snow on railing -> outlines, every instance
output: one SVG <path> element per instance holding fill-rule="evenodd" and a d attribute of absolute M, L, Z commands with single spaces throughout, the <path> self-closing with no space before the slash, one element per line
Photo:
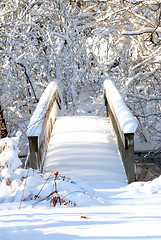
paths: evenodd
<path fill-rule="evenodd" d="M 111 80 L 107 80 L 104 82 L 105 104 L 107 108 L 107 116 L 109 116 L 113 126 L 113 128 L 117 142 L 121 155 L 124 165 L 125 169 L 128 179 L 129 183 L 135 181 L 134 159 L 134 134 L 136 130 L 138 125 L 136 120 L 127 106 L 124 101 L 121 95 Z"/>
<path fill-rule="evenodd" d="M 61 110 L 61 102 L 62 102 L 59 88 L 56 82 L 55 83 L 54 81 L 49 83 L 49 84 L 43 93 L 31 118 L 29 123 L 28 128 L 27 134 L 29 142 L 29 154 L 30 166 L 35 169 L 40 168 L 38 169 L 42 170 L 43 164 L 45 157 L 48 142 L 49 142 L 54 123 Z"/>

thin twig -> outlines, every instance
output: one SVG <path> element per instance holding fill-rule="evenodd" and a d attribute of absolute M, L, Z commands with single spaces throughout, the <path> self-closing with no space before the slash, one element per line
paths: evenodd
<path fill-rule="evenodd" d="M 40 190 L 36 196 L 35 194 L 35 198 L 38 198 L 39 195 L 46 184 L 48 180 L 49 180 L 53 173 L 51 171 L 51 173 L 48 178 L 47 178 L 45 182 Z"/>
<path fill-rule="evenodd" d="M 22 194 L 20 203 L 19 207 L 19 211 L 20 210 L 23 197 L 24 197 L 24 193 L 27 181 L 27 180 L 29 173 L 29 167 L 27 173 L 27 174 L 24 186 Z"/>
<path fill-rule="evenodd" d="M 32 207 L 36 206 L 38 203 L 43 201 L 47 199 L 52 195 L 57 192 L 54 191 L 53 192 L 49 194 L 49 195 L 44 198 L 39 200 L 36 202 L 32 204 Z"/>
<path fill-rule="evenodd" d="M 19 65 L 24 68 L 24 72 L 27 80 L 27 83 L 29 83 L 32 89 L 36 102 L 39 102 L 38 97 L 37 99 L 36 93 L 34 89 L 33 85 L 27 73 L 26 67 L 21 63 L 16 62 L 18 63 L 15 64 Z M 31 94 L 28 90 L 29 96 L 31 96 Z"/>

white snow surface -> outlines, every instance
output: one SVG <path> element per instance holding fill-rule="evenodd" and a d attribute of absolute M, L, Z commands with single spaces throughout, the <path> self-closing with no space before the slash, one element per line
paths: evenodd
<path fill-rule="evenodd" d="M 37 171 L 30 169 L 23 169 L 20 167 L 21 163 L 18 157 L 18 150 L 17 146 L 19 139 L 19 134 L 14 138 L 7 138 L 0 140 L 0 147 L 1 151 L 0 156 L 0 240 L 26 240 L 30 239 L 41 240 L 53 240 L 57 239 L 66 240 L 77 240 L 81 239 L 86 240 L 136 240 L 161 239 L 161 209 L 160 205 L 161 199 L 161 177 L 148 182 L 136 182 L 129 185 L 120 178 L 112 182 L 98 182 L 91 187 L 89 179 L 83 178 L 78 179 L 77 177 L 69 176 L 65 176 L 59 172 L 58 176 L 52 172 L 48 172 L 41 174 Z M 98 132 L 93 139 L 93 143 L 96 139 L 101 143 L 108 141 Z M 57 203 L 55 208 L 53 205 L 52 198 L 59 196 L 62 198 L 62 204 Z M 67 143 L 65 136 L 65 126 L 62 126 L 62 131 L 63 141 Z M 88 160 L 85 166 L 92 170 L 92 166 Z M 98 163 L 102 157 L 100 152 L 100 156 L 93 154 L 93 157 L 98 158 Z M 68 159 L 73 158 L 73 154 L 68 152 Z M 77 137 L 75 132 L 74 138 L 78 138 L 83 140 L 83 135 Z M 57 187 L 57 193 L 50 195 Z M 90 139 L 84 137 L 86 144 Z M 87 131 L 93 130 L 92 124 Z M 102 155 L 106 155 L 105 148 Z"/>
<path fill-rule="evenodd" d="M 112 103 L 113 109 L 116 115 L 122 131 L 125 133 L 135 133 L 136 130 L 138 125 L 136 120 L 127 106 L 124 101 L 121 95 L 111 80 L 105 80 L 104 83 L 104 88 L 106 92 L 106 96 L 111 103 Z"/>
<path fill-rule="evenodd" d="M 63 175 L 77 177 L 79 178 L 96 190 L 100 190 L 106 185 L 113 183 L 120 184 L 127 184 L 127 178 L 122 161 L 114 136 L 111 124 L 108 118 L 97 117 L 91 116 L 67 116 L 65 117 L 59 117 L 55 123 L 49 144 L 47 152 L 46 159 L 44 166 L 44 170 L 51 171 L 60 171 Z"/>

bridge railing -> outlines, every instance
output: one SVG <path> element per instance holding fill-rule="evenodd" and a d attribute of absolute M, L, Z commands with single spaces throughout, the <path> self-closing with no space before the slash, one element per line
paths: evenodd
<path fill-rule="evenodd" d="M 107 115 L 110 119 L 111 120 L 115 136 L 120 152 L 124 165 L 129 184 L 130 183 L 135 181 L 135 177 L 134 156 L 134 134 L 137 128 L 137 122 L 129 109 L 125 103 L 121 95 L 111 80 L 106 80 L 104 83 L 104 89 L 105 103 L 107 111 Z"/>
<path fill-rule="evenodd" d="M 53 127 L 57 117 L 60 113 L 62 107 L 62 103 L 60 91 L 56 82 L 55 83 L 54 81 L 49 83 L 49 84 L 43 93 L 31 118 L 29 123 L 28 128 L 27 134 L 29 143 L 29 160 L 30 166 L 34 169 L 39 169 L 42 171 L 43 166 L 45 158 L 47 146 L 50 139 L 51 134 Z"/>

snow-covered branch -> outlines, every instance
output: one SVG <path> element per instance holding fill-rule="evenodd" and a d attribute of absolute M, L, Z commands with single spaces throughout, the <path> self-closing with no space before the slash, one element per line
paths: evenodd
<path fill-rule="evenodd" d="M 139 79 L 140 80 L 142 78 L 146 79 L 147 78 L 151 75 L 153 75 L 157 70 L 161 70 L 161 68 L 154 68 L 156 69 L 152 69 L 152 70 L 148 72 L 143 72 L 142 74 L 142 72 L 137 74 L 134 76 L 128 79 L 128 80 L 125 85 L 128 86 L 132 84 L 137 80 Z"/>
<path fill-rule="evenodd" d="M 157 96 L 145 96 L 138 94 L 136 94 L 126 93 L 127 96 L 134 98 L 143 100 L 148 102 L 151 101 L 157 101 L 161 100 L 161 95 Z"/>
<path fill-rule="evenodd" d="M 134 31 L 123 31 L 122 34 L 125 35 L 138 35 L 146 33 L 151 33 L 155 31 L 155 29 L 153 28 L 146 28 L 142 29 Z"/>
<path fill-rule="evenodd" d="M 33 92 L 36 102 L 38 102 L 39 101 L 36 95 L 36 93 L 32 83 L 27 73 L 26 68 L 22 63 L 18 63 L 18 62 L 15 64 L 19 65 L 24 68 L 24 72 L 27 80 L 27 83 L 29 83 Z M 29 90 L 29 92 L 30 97 L 31 95 Z"/>

